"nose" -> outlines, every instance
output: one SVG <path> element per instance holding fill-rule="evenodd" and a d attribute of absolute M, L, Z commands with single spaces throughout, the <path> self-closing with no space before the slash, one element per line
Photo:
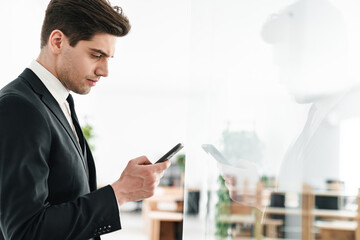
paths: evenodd
<path fill-rule="evenodd" d="M 100 61 L 95 71 L 96 76 L 98 76 L 107 77 L 108 75 L 108 61 L 105 57 L 104 59 L 101 60 L 103 61 Z"/>

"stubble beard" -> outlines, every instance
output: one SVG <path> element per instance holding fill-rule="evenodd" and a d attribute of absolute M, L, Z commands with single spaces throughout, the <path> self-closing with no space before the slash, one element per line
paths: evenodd
<path fill-rule="evenodd" d="M 71 76 L 76 74 L 71 74 L 71 72 L 66 69 L 63 70 L 58 72 L 58 74 L 59 80 L 68 91 L 71 91 L 78 94 L 85 95 L 89 93 L 91 89 L 90 87 L 85 87 L 87 86 L 82 87 L 82 82 L 87 80 L 83 79 L 78 80 L 77 78 L 72 79 Z"/>

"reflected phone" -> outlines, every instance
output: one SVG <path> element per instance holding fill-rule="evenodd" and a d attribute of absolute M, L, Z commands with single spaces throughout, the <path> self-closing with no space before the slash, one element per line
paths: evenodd
<path fill-rule="evenodd" d="M 216 147 L 211 144 L 203 144 L 202 147 L 205 152 L 211 155 L 214 159 L 223 164 L 230 165 L 230 164 L 227 160 L 220 152 Z"/>
<path fill-rule="evenodd" d="M 228 165 L 228 166 L 240 168 L 247 169 L 253 168 L 255 166 L 254 163 L 248 161 L 243 159 L 238 159 L 237 161 L 233 161 L 231 162 L 223 156 L 217 148 L 211 144 L 203 144 L 202 147 L 205 152 L 209 154 L 217 161 L 222 164 Z"/>
<path fill-rule="evenodd" d="M 155 164 L 158 163 L 163 162 L 170 159 L 172 157 L 179 151 L 183 148 L 183 145 L 180 143 L 179 143 L 175 146 L 168 152 L 157 161 L 156 160 Z"/>

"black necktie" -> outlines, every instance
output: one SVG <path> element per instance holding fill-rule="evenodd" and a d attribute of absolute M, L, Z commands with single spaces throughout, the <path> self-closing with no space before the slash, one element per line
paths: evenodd
<path fill-rule="evenodd" d="M 73 98 L 71 94 L 70 93 L 66 100 L 69 104 L 71 113 L 71 117 L 77 134 L 82 151 L 83 156 L 84 155 L 84 151 L 85 139 L 83 134 L 77 117 L 76 114 L 74 106 L 74 102 Z"/>
<path fill-rule="evenodd" d="M 85 143 L 85 139 L 80 126 L 75 110 L 73 97 L 72 96 L 70 93 L 66 100 L 69 104 L 71 113 L 71 117 L 77 134 L 82 151 L 83 156 L 85 156 L 86 156 L 86 152 L 84 150 Z M 89 177 L 88 168 L 87 164 L 85 164 L 85 167 L 88 178 Z M 95 240 L 92 238 L 88 240 Z M 85 161 L 86 161 L 86 157 L 85 157 Z"/>

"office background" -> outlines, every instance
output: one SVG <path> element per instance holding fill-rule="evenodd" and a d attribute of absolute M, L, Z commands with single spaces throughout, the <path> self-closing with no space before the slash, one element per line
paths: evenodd
<path fill-rule="evenodd" d="M 178 142 L 185 144 L 183 152 L 186 156 L 185 187 L 202 189 L 207 184 L 213 182 L 218 172 L 215 162 L 205 154 L 200 145 L 207 143 L 222 147 L 222 133 L 227 130 L 242 130 L 255 131 L 264 144 L 261 163 L 261 172 L 274 177 L 278 172 L 286 151 L 300 133 L 306 121 L 309 104 L 300 104 L 295 101 L 284 83 L 273 45 L 265 41 L 261 31 L 271 15 L 298 1 L 280 0 L 249 0 L 245 1 L 191 0 L 174 1 L 164 0 L 112 0 L 112 4 L 121 6 L 132 24 L 132 29 L 128 36 L 117 40 L 115 58 L 110 60 L 110 76 L 102 79 L 87 96 L 75 96 L 77 111 L 81 122 L 90 124 L 94 131 L 95 156 L 100 186 L 116 181 L 129 159 L 145 154 L 153 161 Z M 11 1 L 0 0 L 0 20 L 2 56 L 0 60 L 1 73 L 0 88 L 13 79 L 39 54 L 41 24 L 48 1 L 42 0 L 27 1 L 23 0 Z M 360 77 L 359 67 L 360 59 L 360 20 L 358 15 L 360 4 L 353 0 L 317 1 L 329 3 L 340 12 L 346 27 L 346 73 L 342 76 L 345 82 L 355 83 Z M 346 182 L 358 178 L 357 170 L 360 162 L 345 163 L 340 166 L 340 177 Z M 327 79 L 329 84 L 334 79 Z"/>
<path fill-rule="evenodd" d="M 257 1 L 244 3 L 208 1 L 111 1 L 121 6 L 133 25 L 129 36 L 117 39 L 115 58 L 110 60 L 110 77 L 102 79 L 88 96 L 75 96 L 78 114 L 83 124 L 88 123 L 93 126 L 95 135 L 94 143 L 100 183 L 104 184 L 116 179 L 128 160 L 139 155 L 147 155 L 154 160 L 178 142 L 184 142 L 186 152 L 195 156 L 189 165 L 195 166 L 186 170 L 196 172 L 202 165 L 196 163 L 196 156 L 203 153 L 200 147 L 202 143 L 219 141 L 219 137 L 228 124 L 241 127 L 261 129 L 261 138 L 272 138 L 273 134 L 268 127 L 279 129 L 276 134 L 282 134 L 284 138 L 276 139 L 283 142 L 266 148 L 272 159 L 281 159 L 281 155 L 292 136 L 299 131 L 305 118 L 299 111 L 305 112 L 307 107 L 294 104 L 291 98 L 277 80 L 277 68 L 272 62 L 272 48 L 262 40 L 259 31 L 268 14 L 281 8 L 288 1 Z M 3 54 L 1 61 L 2 74 L 0 86 L 4 85 L 13 79 L 38 56 L 41 25 L 48 1 L 1 1 L 1 26 L 2 32 L 1 43 Z M 259 12 L 254 15 L 248 13 L 253 11 Z"/>

